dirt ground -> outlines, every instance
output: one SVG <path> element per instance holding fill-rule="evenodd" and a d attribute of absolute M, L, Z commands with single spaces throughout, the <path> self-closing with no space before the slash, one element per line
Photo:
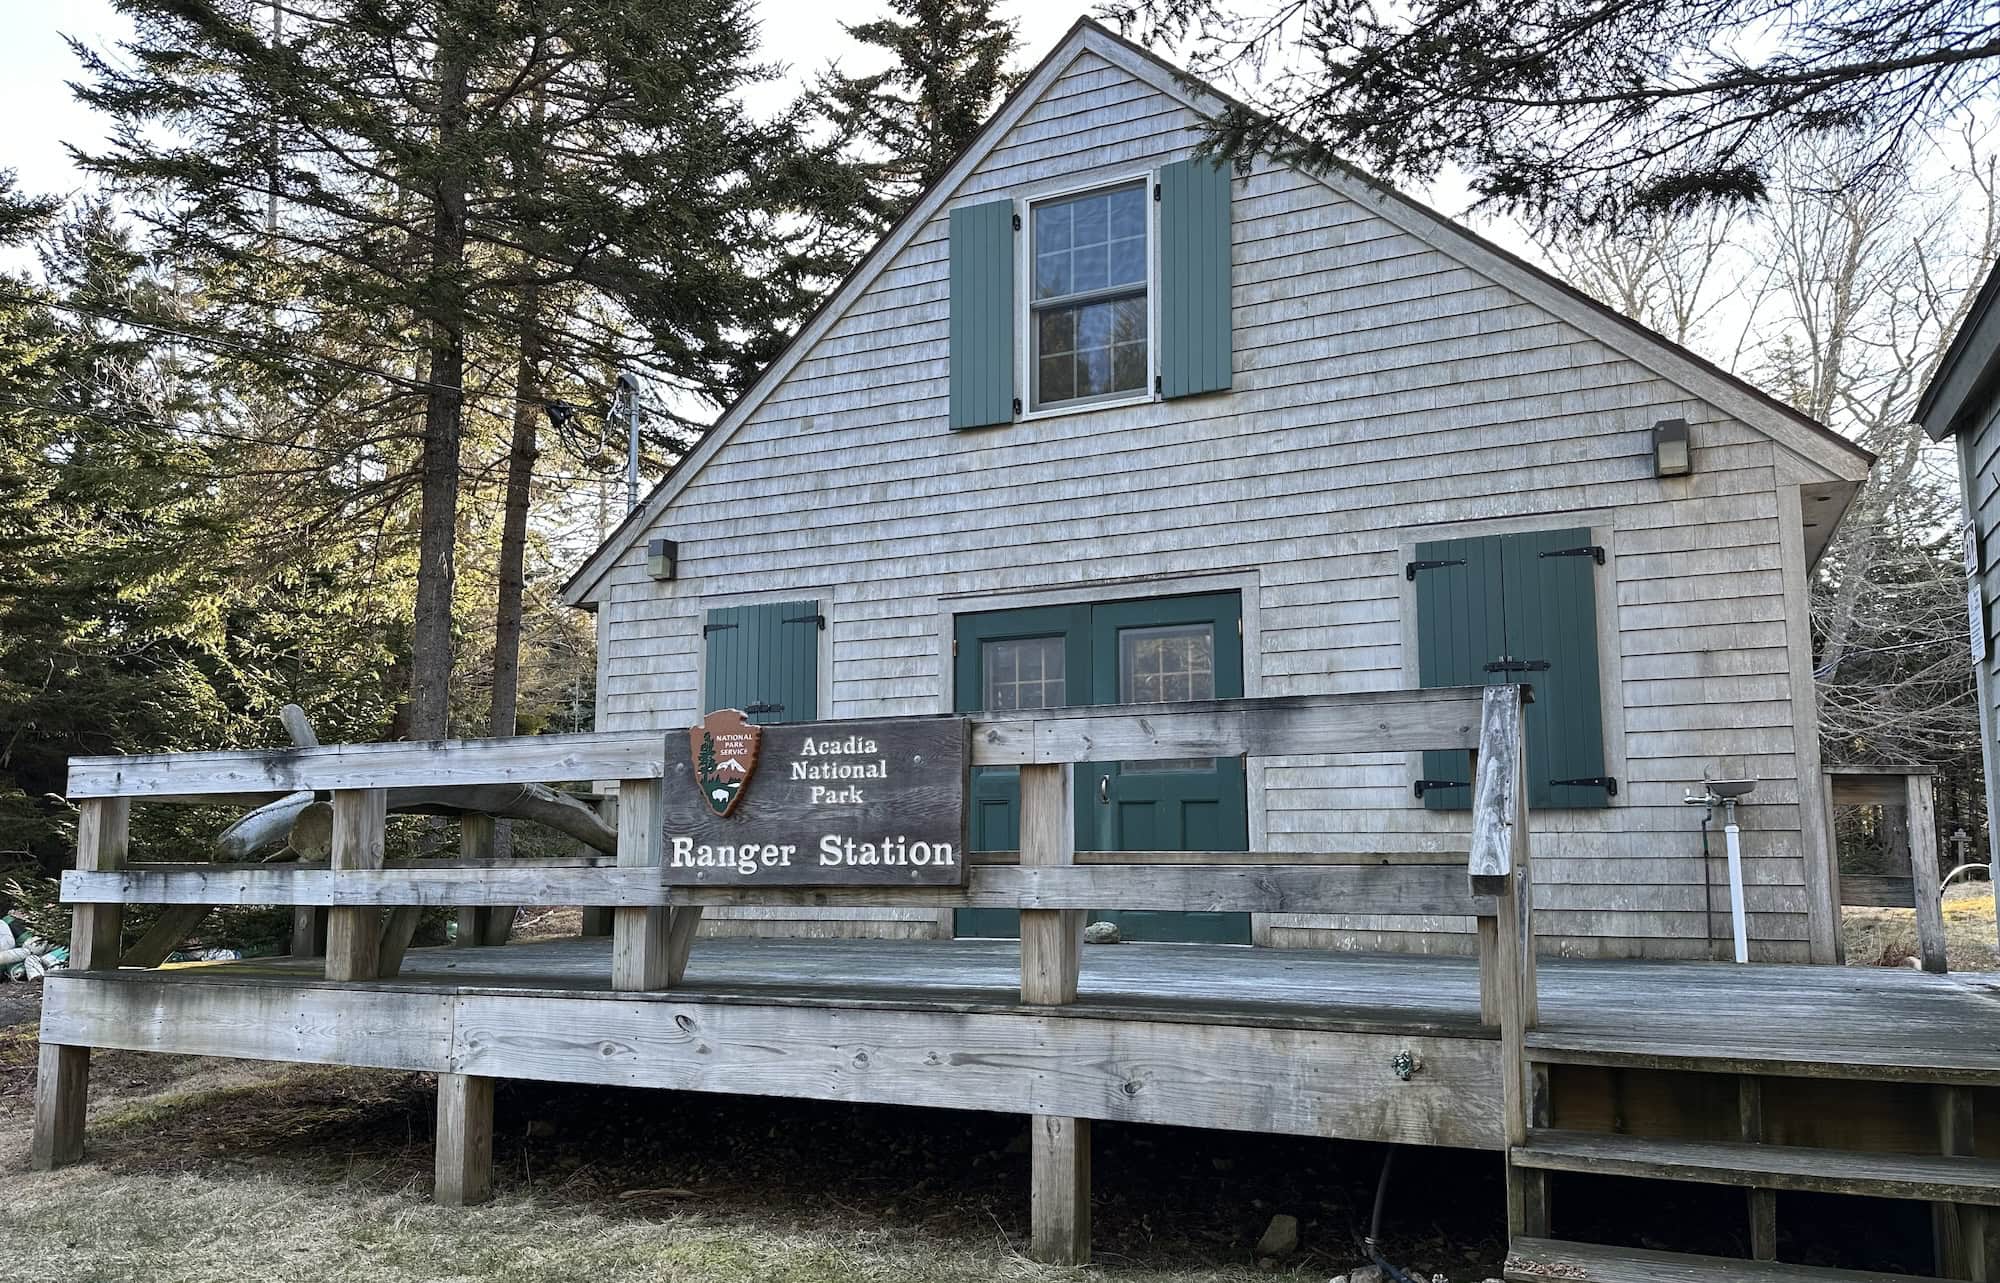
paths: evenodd
<path fill-rule="evenodd" d="M 2000 969 L 2000 950 L 1996 950 L 1995 897 L 1990 883 L 1952 886 L 1945 895 L 1944 906 L 1948 961 L 1952 971 L 1989 971 Z M 1918 953 L 1914 909 L 1843 908 L 1842 923 L 1848 965 L 1881 966 L 1913 965 Z"/>

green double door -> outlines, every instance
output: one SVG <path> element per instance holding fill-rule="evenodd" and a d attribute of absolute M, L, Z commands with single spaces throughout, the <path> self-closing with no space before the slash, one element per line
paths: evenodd
<path fill-rule="evenodd" d="M 955 627 L 954 707 L 959 711 L 1005 713 L 1084 704 L 1139 704 L 1240 697 L 1243 691 L 1239 596 L 1228 593 L 961 615 Z M 1247 850 L 1247 810 L 1242 760 L 1202 758 L 1168 762 L 1078 764 L 1074 770 L 1075 838 L 1078 851 Z M 1091 911 L 1092 919 L 1115 922 L 1126 940 L 1250 943 L 1249 914 L 1130 911 L 1109 906 Z M 1013 850 L 1019 844 L 1019 782 L 1014 768 L 979 768 L 974 771 L 970 839 L 973 850 Z M 1008 910 L 959 910 L 954 923 L 957 936 L 1018 936 L 1018 914 Z"/>

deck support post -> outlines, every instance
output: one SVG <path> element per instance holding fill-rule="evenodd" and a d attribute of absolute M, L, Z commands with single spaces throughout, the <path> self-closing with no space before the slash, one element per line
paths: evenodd
<path fill-rule="evenodd" d="M 443 1072 L 439 1076 L 435 1146 L 435 1202 L 441 1206 L 462 1207 L 484 1202 L 491 1197 L 494 1079 L 487 1077 Z"/>
<path fill-rule="evenodd" d="M 1776 1190 L 1752 1188 L 1746 1191 L 1746 1199 L 1752 1259 L 1760 1261 L 1775 1261 L 1777 1245 L 1776 1216 Z M 1765 1140 L 1763 1118 L 1761 1079 L 1747 1074 L 1738 1078 L 1739 1140 L 1752 1144 Z"/>
<path fill-rule="evenodd" d="M 1981 1205 L 1940 1202 L 1932 1205 L 1933 1235 L 1936 1272 L 1941 1277 L 1973 1280 L 1977 1283 L 2000 1283 L 2000 1225 L 1996 1225 L 1993 1210 Z M 1974 1154 L 1975 1121 L 1973 1092 L 1968 1088 L 1940 1085 L 1933 1089 L 1941 1155 L 1966 1156 Z"/>
<path fill-rule="evenodd" d="M 1921 965 L 1925 971 L 1943 975 L 1948 969 L 1946 934 L 1943 920 L 1933 777 L 1929 774 L 1911 773 L 1905 777 L 1906 810 L 1916 922 Z"/>
<path fill-rule="evenodd" d="M 624 991 L 663 990 L 671 985 L 669 938 L 670 911 L 665 907 L 618 907 L 613 918 L 612 989 Z M 658 779 L 626 779 L 619 784 L 617 864 L 621 867 L 658 867 L 663 863 L 662 786 Z"/>
<path fill-rule="evenodd" d="M 506 944 L 518 910 L 513 906 L 465 906 L 458 910 L 455 944 L 462 946 L 484 946 Z M 463 858 L 490 860 L 496 855 L 497 822 L 491 815 L 468 813 L 460 816 L 460 853 Z"/>
<path fill-rule="evenodd" d="M 610 937 L 613 933 L 614 912 L 610 907 L 582 906 L 581 911 L 581 922 L 580 935 L 584 937 Z M 596 809 L 602 819 L 615 830 L 617 826 L 617 797 L 607 795 L 599 798 L 596 803 Z"/>
<path fill-rule="evenodd" d="M 90 1051 L 89 1047 L 42 1043 L 39 1048 L 31 1143 L 31 1168 L 44 1171 L 80 1161 L 82 1156 Z"/>
<path fill-rule="evenodd" d="M 1031 1117 L 1031 1256 L 1045 1263 L 1079 1265 L 1090 1261 L 1090 1120 L 1066 1116 L 1036 1115 Z M 1077 997 L 1085 910 L 1022 910 L 1021 915 L 1021 994 L 1023 1003 L 1057 1005 L 1073 1003 Z M 1023 866 L 1054 867 L 1075 864 L 1072 806 L 1073 768 L 1069 765 L 1024 765 L 1020 769 L 1020 861 Z"/>
<path fill-rule="evenodd" d="M 387 794 L 385 788 L 335 789 L 332 800 L 333 818 L 331 865 L 333 869 L 378 869 L 383 868 Z M 372 980 L 378 977 L 383 916 L 378 908 L 333 908 L 328 914 L 325 977 L 334 981 Z"/>
<path fill-rule="evenodd" d="M 326 906 L 312 906 L 300 905 L 293 908 L 290 941 L 288 951 L 291 956 L 300 958 L 323 957 L 325 953 L 328 924 L 328 910 Z"/>
<path fill-rule="evenodd" d="M 90 1047 L 43 1042 L 39 1048 L 30 1153 L 32 1167 L 46 1171 L 82 1159 Z M 124 867 L 129 843 L 129 798 L 91 798 L 79 803 L 76 868 L 89 871 L 111 871 Z M 73 909 L 69 966 L 76 970 L 116 969 L 121 957 L 122 904 L 80 904 Z"/>

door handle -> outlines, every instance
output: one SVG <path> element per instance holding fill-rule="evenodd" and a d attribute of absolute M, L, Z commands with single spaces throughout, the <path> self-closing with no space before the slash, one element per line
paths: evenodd
<path fill-rule="evenodd" d="M 1101 804 L 1109 804 L 1109 775 L 1100 775 L 1098 782 L 1098 799 Z"/>

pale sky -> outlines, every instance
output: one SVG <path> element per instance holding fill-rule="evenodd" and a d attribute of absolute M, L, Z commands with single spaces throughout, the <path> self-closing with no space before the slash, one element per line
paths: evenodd
<path fill-rule="evenodd" d="M 68 195 L 86 182 L 69 163 L 65 142 L 91 148 L 103 138 L 104 128 L 95 115 L 74 101 L 66 83 L 78 76 L 77 64 L 63 37 L 71 35 L 100 50 L 109 48 L 128 27 L 105 0 L 0 0 L 0 118 L 14 123 L 0 149 L 0 167 L 16 169 L 23 191 Z M 850 72 L 867 70 L 859 48 L 841 29 L 841 22 L 856 23 L 878 16 L 886 7 L 876 0 L 758 0 L 766 58 L 788 65 L 796 78 L 808 79 L 831 59 L 842 58 Z M 1004 0 L 1001 13 L 1019 19 L 1023 68 L 1038 60 L 1090 5 L 1080 0 Z"/>

